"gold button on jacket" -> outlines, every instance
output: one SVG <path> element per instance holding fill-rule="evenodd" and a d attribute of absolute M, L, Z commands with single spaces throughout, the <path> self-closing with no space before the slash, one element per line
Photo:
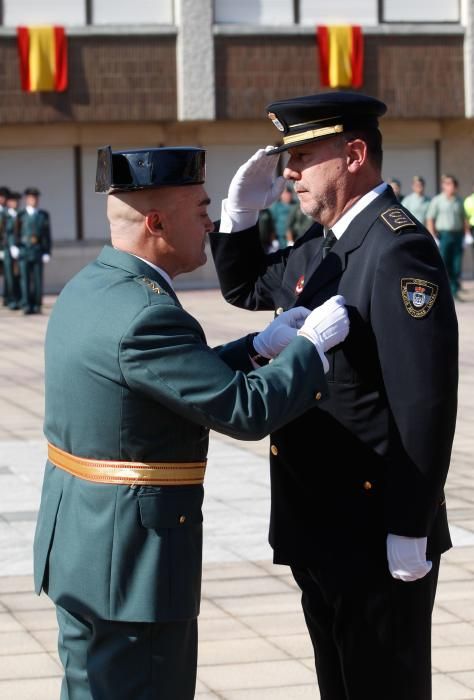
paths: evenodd
<path fill-rule="evenodd" d="M 278 307 L 276 310 L 276 315 L 279 315 L 283 313 L 284 309 L 282 307 Z"/>
<path fill-rule="evenodd" d="M 275 456 L 278 455 L 278 448 L 274 445 L 272 444 L 270 449 L 272 454 Z"/>
<path fill-rule="evenodd" d="M 372 489 L 372 483 L 369 481 L 365 481 L 363 485 L 363 488 L 367 491 Z"/>

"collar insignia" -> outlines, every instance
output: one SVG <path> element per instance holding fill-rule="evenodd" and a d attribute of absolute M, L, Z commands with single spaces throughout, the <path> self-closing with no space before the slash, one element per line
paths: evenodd
<path fill-rule="evenodd" d="M 427 281 L 415 278 L 401 278 L 401 293 L 403 302 L 408 313 L 414 318 L 420 319 L 426 316 L 434 304 L 438 294 L 438 285 Z"/>
<path fill-rule="evenodd" d="M 146 277 L 143 277 L 141 281 L 147 286 L 151 289 L 151 291 L 159 295 L 162 291 L 157 282 Z"/>

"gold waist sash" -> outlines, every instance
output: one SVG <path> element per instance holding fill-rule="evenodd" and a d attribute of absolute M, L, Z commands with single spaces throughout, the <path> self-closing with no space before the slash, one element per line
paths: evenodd
<path fill-rule="evenodd" d="M 112 484 L 165 486 L 170 485 L 188 485 L 203 484 L 207 461 L 197 462 L 140 462 L 97 460 L 78 457 L 62 450 L 48 443 L 48 460 L 57 467 L 75 476 L 89 481 Z"/>

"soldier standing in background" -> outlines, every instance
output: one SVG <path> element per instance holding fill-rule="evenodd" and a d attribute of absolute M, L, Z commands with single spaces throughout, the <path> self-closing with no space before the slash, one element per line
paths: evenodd
<path fill-rule="evenodd" d="M 5 235 L 5 230 L 6 202 L 9 192 L 8 188 L 3 186 L 4 187 L 0 187 L 0 255 L 3 265 L 3 274 L 4 278 L 3 289 L 3 304 L 5 307 L 8 303 L 7 278 L 7 274 L 5 271 L 6 264 L 5 259 L 5 252 L 7 245 Z"/>
<path fill-rule="evenodd" d="M 43 264 L 49 262 L 51 251 L 51 241 L 50 218 L 48 212 L 38 207 L 40 195 L 38 188 L 31 187 L 24 190 L 25 200 L 25 207 L 19 211 L 17 221 L 16 244 L 18 248 L 21 279 L 21 305 L 25 314 L 41 312 L 43 288 Z M 14 250 L 13 256 L 18 251 Z"/>
<path fill-rule="evenodd" d="M 13 258 L 10 249 L 13 245 L 15 251 L 16 241 L 16 228 L 18 208 L 22 195 L 16 192 L 10 192 L 7 197 L 3 221 L 4 245 L 4 263 L 5 295 L 6 305 L 13 310 L 19 309 L 21 304 L 21 295 L 20 274 L 19 261 Z"/>

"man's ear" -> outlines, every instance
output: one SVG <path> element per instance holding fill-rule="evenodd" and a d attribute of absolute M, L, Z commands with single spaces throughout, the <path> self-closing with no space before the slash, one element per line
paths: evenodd
<path fill-rule="evenodd" d="M 148 232 L 152 235 L 161 236 L 163 231 L 163 221 L 161 213 L 157 210 L 153 210 L 148 213 L 145 218 L 145 224 Z"/>
<path fill-rule="evenodd" d="M 346 145 L 347 161 L 347 167 L 350 172 L 357 172 L 367 159 L 367 145 L 362 139 L 353 139 L 355 140 L 348 141 Z"/>

